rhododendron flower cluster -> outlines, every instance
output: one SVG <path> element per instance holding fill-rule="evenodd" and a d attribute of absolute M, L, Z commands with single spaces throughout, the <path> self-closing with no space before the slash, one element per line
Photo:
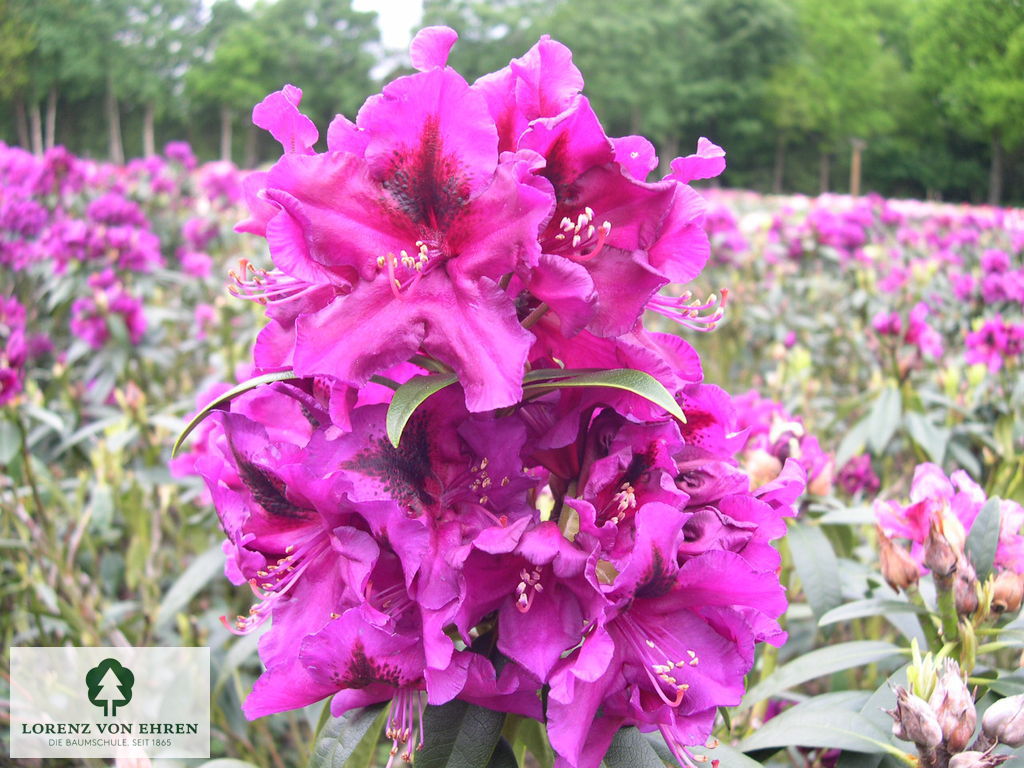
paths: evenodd
<path fill-rule="evenodd" d="M 1001 314 L 998 313 L 987 319 L 974 331 L 968 332 L 965 339 L 966 349 L 965 358 L 969 364 L 985 364 L 991 372 L 997 372 L 1007 363 L 1015 366 L 1024 354 L 1024 321 L 1012 322 L 1005 320 Z"/>
<path fill-rule="evenodd" d="M 734 456 L 743 445 L 730 395 L 703 382 L 700 358 L 681 337 L 646 331 L 641 318 L 648 308 L 690 329 L 707 330 L 721 318 L 726 292 L 705 300 L 661 289 L 696 277 L 709 256 L 703 201 L 688 182 L 721 173 L 725 153 L 705 138 L 661 180 L 647 181 L 658 160 L 643 137 L 608 138 L 583 91 L 583 81 L 566 47 L 545 37 L 522 57 L 471 85 L 445 63 L 456 33 L 436 26 L 418 34 L 410 48 L 416 73 L 396 80 L 366 102 L 353 122 L 338 115 L 327 130 L 326 152 L 315 152 L 319 131 L 300 111 L 301 90 L 289 85 L 257 104 L 252 117 L 284 147 L 279 162 L 245 182 L 251 216 L 238 228 L 267 237 L 273 268 L 244 263 L 234 276 L 233 293 L 265 304 L 268 321 L 253 350 L 257 371 L 281 380 L 248 390 L 215 415 L 194 465 L 205 478 L 225 531 L 226 574 L 235 584 L 249 583 L 258 598 L 249 612 L 226 624 L 240 634 L 272 621 L 259 646 L 266 669 L 243 706 L 250 719 L 332 697 L 332 713 L 389 700 L 393 758 L 409 759 L 422 740 L 422 708 L 455 699 L 543 720 L 560 765 L 597 767 L 620 726 L 660 731 L 679 761 L 690 764 L 689 747 L 708 740 L 718 707 L 739 704 L 758 642 L 783 643 L 778 618 L 787 607 L 772 540 L 782 536 L 806 480 L 801 464 L 781 455 L 775 476 L 755 489 Z M 390 429 L 396 402 L 430 380 L 438 392 L 419 400 L 397 443 Z M 610 386 L 603 373 L 623 369 L 659 387 L 682 420 L 636 386 Z"/>

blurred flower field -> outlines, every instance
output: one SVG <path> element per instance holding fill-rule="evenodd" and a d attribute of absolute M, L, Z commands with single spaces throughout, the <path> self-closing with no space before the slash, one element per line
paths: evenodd
<path fill-rule="evenodd" d="M 1024 211 L 870 197 L 773 197 L 709 188 L 706 222 L 713 256 L 693 289 L 715 321 L 682 330 L 652 313 L 651 327 L 684 334 L 700 354 L 706 379 L 735 395 L 738 460 L 757 487 L 776 480 L 788 458 L 807 472 L 808 492 L 782 543 L 782 583 L 788 587 L 787 644 L 761 647 L 742 705 L 719 715 L 715 732 L 722 746 L 704 751 L 726 768 L 762 763 L 870 768 L 909 763 L 928 748 L 969 755 L 953 768 L 991 765 L 1024 742 L 1024 727 L 1007 715 L 970 751 L 984 711 L 999 699 L 1024 692 L 1024 623 L 1017 619 L 1024 583 Z M 337 765 L 314 747 L 327 715 L 323 704 L 247 722 L 241 706 L 261 668 L 255 651 L 260 632 L 238 637 L 221 620 L 247 613 L 253 596 L 224 580 L 223 533 L 196 464 L 211 448 L 212 421 L 202 423 L 173 460 L 170 448 L 194 411 L 252 374 L 250 351 L 264 321 L 260 304 L 237 297 L 269 262 L 264 241 L 233 230 L 244 218 L 244 172 L 226 163 L 197 164 L 187 144 L 169 144 L 163 154 L 117 166 L 79 158 L 57 148 L 40 157 L 0 144 L 0 544 L 3 568 L 0 631 L 4 648 L 27 645 L 203 645 L 213 649 L 213 758 L 234 758 L 256 766 Z M 963 668 L 975 700 L 960 704 L 953 720 L 972 723 L 968 735 L 947 728 L 958 671 L 949 672 L 947 657 Z M 542 741 L 506 733 L 522 765 L 552 765 L 553 757 Z M 913 695 L 932 706 L 940 737 L 915 728 L 906 712 Z M 355 759 L 382 767 L 388 760 L 388 743 L 366 743 Z"/>

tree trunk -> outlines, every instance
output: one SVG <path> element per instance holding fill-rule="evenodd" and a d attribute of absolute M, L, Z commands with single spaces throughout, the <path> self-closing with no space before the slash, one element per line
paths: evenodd
<path fill-rule="evenodd" d="M 19 145 L 27 150 L 30 146 L 29 130 L 27 116 L 23 99 L 19 97 L 15 101 L 16 123 L 16 127 Z"/>
<path fill-rule="evenodd" d="M 48 94 L 45 130 L 45 148 L 50 149 L 55 146 L 55 140 L 56 120 L 58 101 L 58 93 L 55 86 L 50 89 Z"/>
<path fill-rule="evenodd" d="M 250 123 L 246 129 L 243 161 L 245 169 L 251 169 L 255 167 L 257 160 L 257 142 L 259 134 L 259 130 L 254 124 Z"/>
<path fill-rule="evenodd" d="M 144 157 L 150 157 L 156 155 L 155 142 L 155 105 L 151 102 L 145 104 L 143 119 L 143 153 Z"/>
<path fill-rule="evenodd" d="M 777 136 L 775 148 L 775 154 L 773 171 L 772 192 L 775 194 L 781 194 L 783 189 L 783 184 L 786 154 L 786 137 L 781 131 Z"/>
<path fill-rule="evenodd" d="M 231 111 L 227 106 L 222 106 L 220 113 L 221 132 L 220 133 L 220 158 L 224 161 L 231 161 L 232 157 L 232 131 L 233 116 Z"/>
<path fill-rule="evenodd" d="M 992 143 L 992 151 L 989 180 L 989 184 L 988 201 L 989 205 L 997 206 L 1001 203 L 1003 180 L 1004 152 L 1001 142 L 998 138 L 993 138 Z"/>
<path fill-rule="evenodd" d="M 112 82 L 108 81 L 105 102 L 105 108 L 108 131 L 108 153 L 110 161 L 117 164 L 124 164 L 124 154 L 120 122 L 119 109 L 117 99 L 113 91 Z"/>
<path fill-rule="evenodd" d="M 861 139 L 851 139 L 852 154 L 851 158 L 850 175 L 850 195 L 856 197 L 860 195 L 862 168 L 862 153 L 866 146 L 866 142 Z"/>
<path fill-rule="evenodd" d="M 37 155 L 42 155 L 44 150 L 43 140 L 42 121 L 39 105 L 36 101 L 32 101 L 29 107 L 29 119 L 31 134 L 31 148 L 33 153 Z"/>
<path fill-rule="evenodd" d="M 821 152 L 819 160 L 819 194 L 828 194 L 830 186 L 830 155 L 826 152 Z"/>

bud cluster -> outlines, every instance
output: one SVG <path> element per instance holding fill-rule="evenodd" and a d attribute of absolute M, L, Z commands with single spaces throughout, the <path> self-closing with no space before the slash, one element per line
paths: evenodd
<path fill-rule="evenodd" d="M 917 748 L 921 768 L 988 768 L 999 765 L 1009 759 L 1008 755 L 994 754 L 995 747 L 1002 744 L 1016 748 L 1024 744 L 1024 694 L 1002 699 L 989 707 L 982 718 L 981 734 L 974 738 L 978 720 L 974 699 L 967 686 L 964 673 L 954 660 L 947 658 L 937 665 L 929 653 L 923 660 L 918 656 L 908 672 L 911 687 L 896 686 L 896 706 L 887 712 L 893 719 L 892 734 L 898 738 L 913 742 Z"/>

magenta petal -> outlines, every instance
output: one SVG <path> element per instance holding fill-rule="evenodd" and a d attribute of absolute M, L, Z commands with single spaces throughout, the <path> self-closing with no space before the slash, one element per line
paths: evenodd
<path fill-rule="evenodd" d="M 528 285 L 530 293 L 547 304 L 558 315 L 562 325 L 562 334 L 567 337 L 574 336 L 590 322 L 595 312 L 596 293 L 593 280 L 585 267 L 569 259 L 547 254 L 543 254 L 537 267 L 531 271 Z"/>
<path fill-rule="evenodd" d="M 706 205 L 706 201 L 689 186 L 677 185 L 669 214 L 659 239 L 649 250 L 650 263 L 665 275 L 672 282 L 687 282 L 695 278 L 703 268 L 710 255 L 710 245 L 703 227 Z"/>
<path fill-rule="evenodd" d="M 242 708 L 247 719 L 252 720 L 275 713 L 304 707 L 337 692 L 337 686 L 315 680 L 298 660 L 295 659 L 287 663 L 267 669 L 256 681 Z"/>
<path fill-rule="evenodd" d="M 328 127 L 327 140 L 328 152 L 346 152 L 360 157 L 364 155 L 366 147 L 369 141 L 368 133 L 359 129 L 354 123 L 344 116 L 339 114 L 334 117 Z"/>
<path fill-rule="evenodd" d="M 497 133 L 482 96 L 471 90 L 463 78 L 450 68 L 430 70 L 398 79 L 386 86 L 381 94 L 368 99 L 357 115 L 357 125 L 370 136 L 365 155 L 373 170 L 373 176 L 382 184 L 405 215 L 423 226 L 450 218 L 458 205 L 476 196 L 490 181 L 498 160 Z"/>
<path fill-rule="evenodd" d="M 450 50 L 458 38 L 457 32 L 446 26 L 430 26 L 422 29 L 417 33 L 410 45 L 410 57 L 413 68 L 422 71 L 446 66 L 447 60 Z"/>
<path fill-rule="evenodd" d="M 301 89 L 291 85 L 285 85 L 283 89 L 270 94 L 254 107 L 252 117 L 254 124 L 270 132 L 274 138 L 280 142 L 286 153 L 310 154 L 319 136 L 317 129 L 311 120 L 298 110 L 302 95 Z"/>
<path fill-rule="evenodd" d="M 615 161 L 624 167 L 631 176 L 643 182 L 659 163 L 654 145 L 646 137 L 636 135 L 612 139 L 615 151 Z"/>
<path fill-rule="evenodd" d="M 620 336 L 634 329 L 646 303 L 668 281 L 652 267 L 647 264 L 642 252 L 629 253 L 606 247 L 601 256 L 586 264 L 597 291 L 596 314 L 587 329 L 599 336 Z"/>
<path fill-rule="evenodd" d="M 697 154 L 677 158 L 671 162 L 671 173 L 665 178 L 675 180 L 685 184 L 696 179 L 708 179 L 720 175 L 726 168 L 725 151 L 706 138 L 702 137 L 698 140 Z"/>

